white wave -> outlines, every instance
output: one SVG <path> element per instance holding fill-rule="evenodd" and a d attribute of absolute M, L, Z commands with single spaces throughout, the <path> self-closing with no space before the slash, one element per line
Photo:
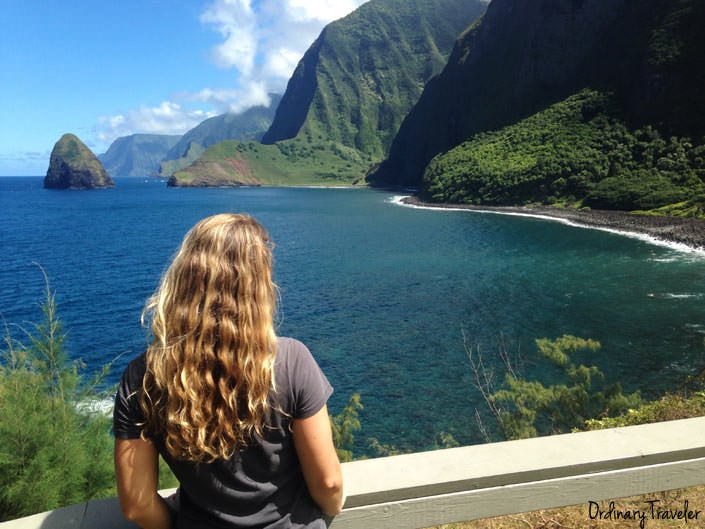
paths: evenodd
<path fill-rule="evenodd" d="M 101 399 L 90 399 L 76 403 L 76 408 L 81 412 L 92 414 L 103 415 L 112 414 L 114 404 L 114 400 L 111 398 L 103 398 Z"/>
<path fill-rule="evenodd" d="M 625 230 L 606 227 L 587 225 L 576 222 L 569 219 L 540 214 L 509 211 L 474 209 L 470 209 L 459 207 L 445 207 L 411 204 L 404 202 L 404 198 L 409 198 L 409 196 L 398 195 L 391 198 L 389 202 L 396 205 L 419 209 L 425 209 L 441 211 L 460 211 L 474 213 L 493 214 L 533 218 L 557 222 L 573 227 L 603 231 L 644 241 L 650 244 L 671 249 L 681 253 L 685 253 L 700 258 L 705 258 L 705 248 L 697 248 L 681 243 L 663 240 L 647 234 Z"/>
<path fill-rule="evenodd" d="M 325 189 L 344 190 L 367 189 L 363 186 L 355 186 L 350 184 L 328 185 L 318 184 L 320 185 L 304 185 L 282 186 L 270 186 L 272 187 L 276 187 L 300 189 Z"/>
<path fill-rule="evenodd" d="M 647 294 L 647 297 L 657 299 L 683 299 L 704 298 L 705 294 L 701 293 L 656 293 L 652 292 Z"/>
<path fill-rule="evenodd" d="M 692 332 L 698 334 L 705 334 L 705 325 L 697 323 L 687 323 L 683 326 L 687 331 Z"/>

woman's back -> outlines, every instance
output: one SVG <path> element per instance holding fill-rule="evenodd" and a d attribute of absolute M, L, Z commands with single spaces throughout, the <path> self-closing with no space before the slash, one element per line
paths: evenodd
<path fill-rule="evenodd" d="M 114 422 L 118 492 L 125 515 L 146 527 L 210 528 L 261 527 L 324 527 L 320 506 L 331 515 L 339 511 L 342 501 L 342 479 L 328 420 L 326 402 L 333 390 L 307 348 L 297 340 L 275 337 L 273 326 L 276 292 L 271 276 L 271 245 L 266 231 L 252 219 L 241 215 L 219 215 L 202 220 L 188 234 L 147 308 L 151 314 L 154 340 L 144 355 L 132 361 L 125 371 L 116 398 Z M 177 508 L 171 510 L 156 492 L 157 452 L 167 461 L 180 483 Z"/>
<path fill-rule="evenodd" d="M 179 495 L 180 507 L 178 527 L 237 527 L 265 527 L 280 520 L 291 524 L 282 527 L 310 526 L 321 517 L 321 511 L 308 495 L 290 429 L 293 418 L 308 418 L 323 406 L 332 392 L 332 388 L 318 367 L 310 352 L 302 343 L 290 338 L 279 338 L 275 366 L 276 394 L 272 398 L 272 413 L 262 438 L 258 438 L 252 445 L 227 460 L 219 459 L 209 463 L 196 463 L 174 459 L 166 449 L 163 439 L 153 439 L 158 451 L 168 464 L 180 483 Z M 131 362 L 126 370 L 117 395 L 114 430 L 117 438 L 139 437 L 141 429 L 134 426 L 143 420 L 138 398 L 145 370 L 144 354 Z"/>

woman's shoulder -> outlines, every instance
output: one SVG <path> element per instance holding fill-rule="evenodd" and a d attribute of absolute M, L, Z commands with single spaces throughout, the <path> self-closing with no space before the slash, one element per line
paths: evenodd
<path fill-rule="evenodd" d="M 310 354 L 308 347 L 302 342 L 294 338 L 277 336 L 277 354 L 291 355 L 306 354 Z"/>
<path fill-rule="evenodd" d="M 294 338 L 288 337 L 277 337 L 277 351 L 274 365 L 287 371 L 310 368 L 312 366 L 317 366 L 317 362 L 308 347 L 302 342 Z"/>
<path fill-rule="evenodd" d="M 124 370 L 122 377 L 124 382 L 131 387 L 141 387 L 146 370 L 146 356 L 144 352 L 130 361 Z"/>
<path fill-rule="evenodd" d="M 298 340 L 291 338 L 283 337 L 278 339 L 278 349 L 275 364 L 275 377 L 278 391 L 281 396 L 289 400 L 287 410 L 294 418 L 304 418 L 319 410 L 333 391 L 332 387 L 323 373 L 308 347 Z"/>

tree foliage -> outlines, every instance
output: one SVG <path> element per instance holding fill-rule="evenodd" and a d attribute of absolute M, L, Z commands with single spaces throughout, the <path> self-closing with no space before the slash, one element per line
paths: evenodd
<path fill-rule="evenodd" d="M 7 329 L 0 361 L 0 520 L 5 520 L 84 501 L 93 498 L 115 495 L 112 461 L 112 441 L 109 433 L 110 421 L 106 414 L 90 405 L 99 396 L 96 386 L 105 371 L 88 384 L 81 377 L 82 363 L 68 360 L 64 347 L 65 334 L 56 312 L 56 302 L 47 282 L 46 299 L 42 306 L 43 320 L 27 331 L 27 345 L 15 340 Z"/>
<path fill-rule="evenodd" d="M 634 210 L 649 210 L 702 197 L 705 192 L 705 139 L 697 142 L 687 137 L 662 137 L 658 130 L 649 125 L 634 131 L 626 125 L 616 100 L 612 95 L 587 89 L 515 124 L 496 131 L 481 133 L 448 152 L 435 157 L 425 171 L 423 198 L 434 201 L 493 205 L 566 204 L 605 209 Z"/>
<path fill-rule="evenodd" d="M 553 340 L 543 338 L 536 340 L 539 354 L 561 370 L 564 382 L 550 385 L 537 380 L 527 380 L 519 376 L 514 369 L 509 368 L 501 388 L 497 391 L 488 381 L 487 374 L 481 372 L 485 367 L 471 352 L 470 360 L 481 392 L 497 421 L 501 432 L 506 439 L 528 438 L 543 434 L 565 433 L 577 428 L 583 428 L 588 419 L 619 415 L 638 405 L 641 401 L 639 392 L 624 395 L 620 384 L 607 382 L 605 375 L 598 367 L 574 363 L 570 356 L 580 352 L 597 352 L 601 347 L 598 341 L 565 335 Z"/>
<path fill-rule="evenodd" d="M 364 408 L 360 401 L 360 395 L 356 393 L 350 396 L 348 404 L 345 407 L 339 414 L 330 417 L 334 444 L 339 458 L 341 462 L 353 461 L 353 452 L 354 432 L 361 428 L 358 412 Z"/>

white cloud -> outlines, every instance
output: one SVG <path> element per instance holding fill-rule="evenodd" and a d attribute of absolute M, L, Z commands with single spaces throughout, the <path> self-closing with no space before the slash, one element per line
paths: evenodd
<path fill-rule="evenodd" d="M 195 94 L 184 94 L 184 98 L 193 101 L 207 103 L 219 110 L 215 113 L 222 113 L 229 112 L 238 113 L 248 108 L 261 105 L 268 106 L 271 101 L 264 83 L 249 79 L 247 83 L 243 83 L 236 89 L 214 89 L 206 88 Z"/>
<path fill-rule="evenodd" d="M 288 0 L 285 4 L 285 9 L 287 9 L 292 20 L 297 21 L 302 21 L 317 20 L 326 23 L 344 16 L 351 12 L 365 2 L 353 0 Z"/>
<path fill-rule="evenodd" d="M 213 48 L 212 56 L 216 66 L 236 69 L 243 86 L 259 87 L 264 85 L 266 91 L 281 91 L 306 50 L 312 43 L 326 24 L 348 14 L 368 0 L 263 0 L 256 2 L 245 0 L 214 0 L 200 18 L 203 23 L 214 28 L 225 40 Z"/>
<path fill-rule="evenodd" d="M 288 79 L 293 72 L 293 70 L 303 56 L 297 51 L 282 47 L 276 50 L 272 50 L 265 59 L 262 68 L 262 73 L 265 78 L 284 78 Z"/>
<path fill-rule="evenodd" d="M 204 120 L 217 114 L 215 111 L 210 111 L 187 109 L 177 103 L 166 101 L 155 107 L 149 107 L 143 106 L 138 109 L 114 116 L 100 116 L 96 139 L 108 145 L 119 137 L 136 133 L 169 134 L 183 134 Z"/>
<path fill-rule="evenodd" d="M 257 19 L 249 0 L 215 0 L 201 16 L 201 22 L 211 25 L 225 38 L 224 42 L 214 47 L 212 54 L 215 63 L 222 68 L 228 68 L 233 67 L 237 69 L 244 75 L 250 75 L 253 69 L 257 50 Z"/>

